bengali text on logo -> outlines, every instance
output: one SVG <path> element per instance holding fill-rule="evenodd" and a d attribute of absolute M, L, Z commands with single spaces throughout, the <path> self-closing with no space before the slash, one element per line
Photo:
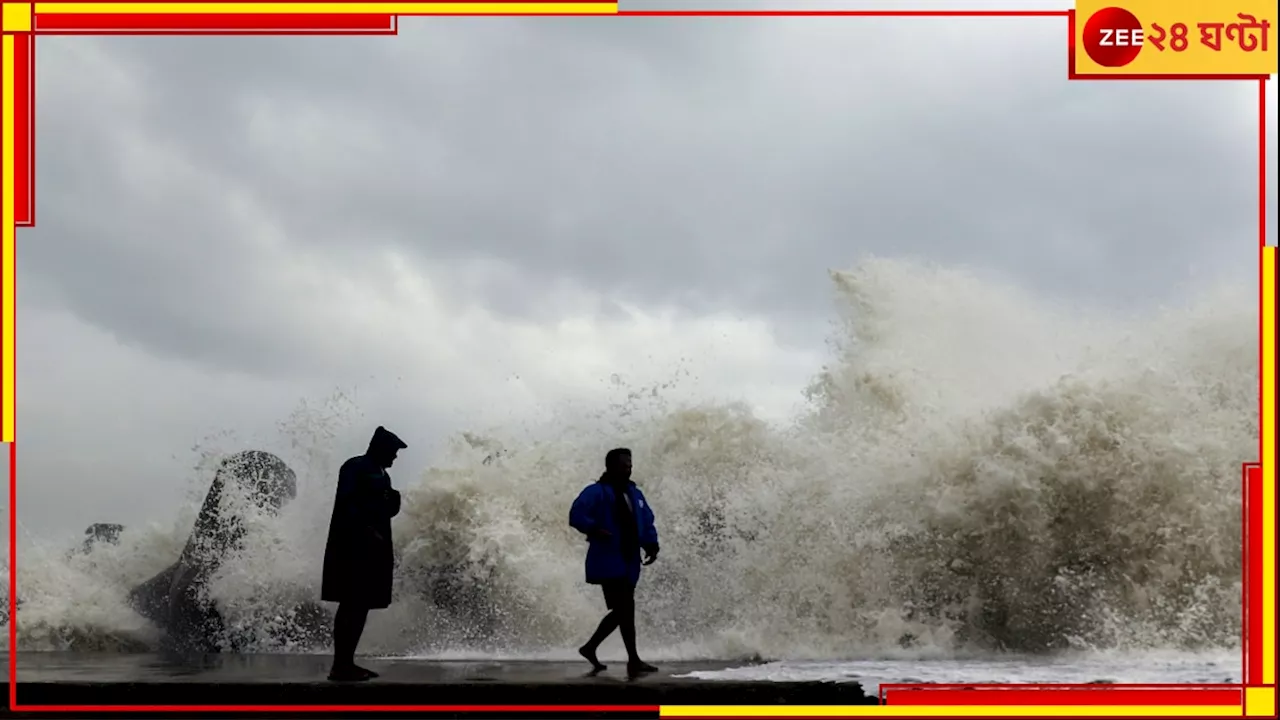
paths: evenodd
<path fill-rule="evenodd" d="M 1083 74 L 1217 75 L 1263 75 L 1276 73 L 1275 5 L 1262 2 L 1189 2 L 1185 0 L 1140 0 L 1119 6 L 1104 2 L 1078 3 L 1076 18 L 1077 49 L 1076 72 Z"/>

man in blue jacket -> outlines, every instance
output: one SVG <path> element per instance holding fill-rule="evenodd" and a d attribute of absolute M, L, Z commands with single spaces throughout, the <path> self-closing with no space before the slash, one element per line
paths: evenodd
<path fill-rule="evenodd" d="M 618 448 L 608 452 L 605 461 L 606 469 L 598 481 L 583 490 L 573 504 L 570 513 L 570 525 L 585 535 L 589 543 L 585 566 L 587 583 L 601 586 L 609 612 L 601 621 L 594 635 L 578 652 L 592 664 L 596 673 L 607 668 L 597 658 L 598 647 L 615 629 L 619 629 L 628 655 L 628 673 L 632 675 L 654 672 L 657 668 L 642 661 L 636 651 L 634 594 L 641 572 L 641 566 L 652 564 L 657 558 L 659 547 L 653 513 L 640 489 L 631 481 L 632 459 L 630 449 Z"/>

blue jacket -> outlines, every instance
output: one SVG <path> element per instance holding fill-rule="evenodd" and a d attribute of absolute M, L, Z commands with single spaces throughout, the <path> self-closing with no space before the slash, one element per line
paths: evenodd
<path fill-rule="evenodd" d="M 616 516 L 616 496 L 614 488 L 603 482 L 597 482 L 586 487 L 575 500 L 570 511 L 569 522 L 572 527 L 588 536 L 589 546 L 585 561 L 586 581 L 591 584 L 600 584 L 606 580 L 629 579 L 633 585 L 638 582 L 641 572 L 641 548 L 658 545 L 658 536 L 653 512 L 640 489 L 633 483 L 629 483 L 627 491 L 631 496 L 640 541 L 631 557 L 626 557 L 620 541 L 620 529 Z M 609 538 L 592 537 L 595 530 L 604 530 L 610 533 Z"/>

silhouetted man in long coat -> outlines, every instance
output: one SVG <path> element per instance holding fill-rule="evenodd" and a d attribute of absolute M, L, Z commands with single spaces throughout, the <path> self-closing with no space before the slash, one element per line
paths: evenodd
<path fill-rule="evenodd" d="M 321 600 L 339 603 L 333 628 L 334 660 L 329 679 L 336 681 L 362 681 L 377 677 L 376 673 L 355 665 L 354 656 L 369 610 L 387 608 L 391 601 L 394 561 L 390 521 L 400 510 L 400 493 L 392 488 L 388 470 L 393 464 L 399 450 L 408 447 L 396 435 L 379 426 L 375 431 L 365 454 L 348 460 L 341 467 L 324 559 Z"/>

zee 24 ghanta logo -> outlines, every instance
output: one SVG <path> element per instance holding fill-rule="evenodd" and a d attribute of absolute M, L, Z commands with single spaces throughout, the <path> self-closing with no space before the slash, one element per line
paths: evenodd
<path fill-rule="evenodd" d="M 1245 13 L 1238 13 L 1221 21 L 1188 23 L 1180 22 L 1163 24 L 1152 22 L 1146 26 L 1130 11 L 1116 7 L 1108 7 L 1097 11 L 1090 16 L 1084 26 L 1082 44 L 1089 58 L 1099 65 L 1110 68 L 1122 67 L 1133 62 L 1147 46 L 1160 53 L 1183 53 L 1195 42 L 1214 52 L 1237 49 L 1243 53 L 1267 52 L 1271 25 L 1270 21 Z"/>

